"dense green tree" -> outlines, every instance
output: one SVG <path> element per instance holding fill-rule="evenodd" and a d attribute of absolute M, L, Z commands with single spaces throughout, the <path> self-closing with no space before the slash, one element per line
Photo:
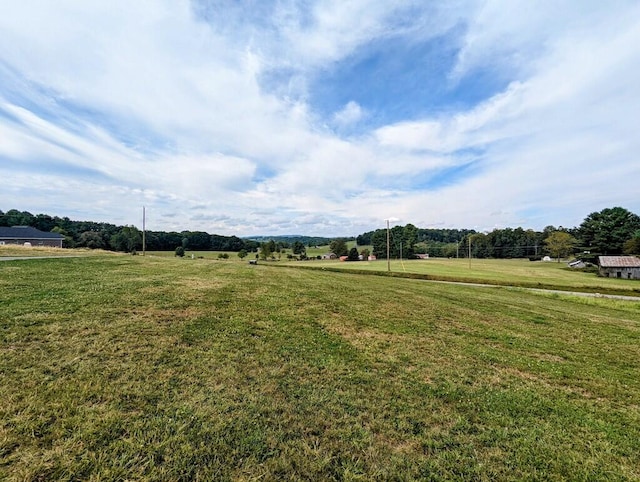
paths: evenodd
<path fill-rule="evenodd" d="M 346 242 L 344 238 L 335 238 L 330 244 L 329 248 L 332 253 L 339 257 L 348 255 L 348 248 Z"/>
<path fill-rule="evenodd" d="M 241 260 L 245 258 L 248 254 L 246 250 L 243 249 L 239 251 L 237 255 Z"/>
<path fill-rule="evenodd" d="M 187 239 L 186 245 L 183 241 L 183 247 L 192 250 L 209 250 L 211 243 L 210 235 L 208 233 L 199 231 L 184 231 L 181 233 L 183 237 Z"/>
<path fill-rule="evenodd" d="M 440 253 L 436 253 L 442 256 L 450 258 L 454 258 L 459 257 L 459 247 L 457 243 L 448 243 L 441 246 Z"/>
<path fill-rule="evenodd" d="M 356 247 L 354 247 L 350 249 L 348 255 L 348 261 L 359 261 L 359 255 L 358 251 Z"/>
<path fill-rule="evenodd" d="M 46 232 L 50 232 L 56 226 L 56 222 L 51 216 L 44 214 L 37 214 L 32 220 L 31 225 L 37 229 Z"/>
<path fill-rule="evenodd" d="M 26 211 L 19 211 L 15 209 L 11 209 L 5 213 L 4 213 L 2 221 L 0 225 L 9 226 L 33 226 L 34 216 L 30 212 Z"/>
<path fill-rule="evenodd" d="M 568 233 L 563 231 L 555 231 L 548 236 L 544 241 L 549 252 L 552 257 L 556 257 L 559 263 L 561 257 L 563 258 L 571 254 L 574 247 L 577 243 L 576 239 Z"/>
<path fill-rule="evenodd" d="M 417 241 L 417 237 L 418 231 L 416 227 L 412 224 L 407 224 L 402 230 L 402 256 L 408 259 L 413 258 L 415 254 L 415 245 Z"/>
<path fill-rule="evenodd" d="M 370 255 L 370 251 L 368 248 L 364 248 L 360 250 L 360 255 L 362 255 L 363 259 L 364 260 L 366 261 Z"/>
<path fill-rule="evenodd" d="M 306 248 L 304 244 L 300 241 L 294 241 L 292 248 L 293 254 L 300 255 L 305 255 L 306 257 Z"/>
<path fill-rule="evenodd" d="M 146 238 L 147 250 L 154 251 L 154 250 L 165 251 L 173 251 L 178 246 L 182 246 L 182 235 L 176 232 L 148 231 L 146 231 Z"/>
<path fill-rule="evenodd" d="M 489 258 L 493 257 L 494 251 L 491 238 L 487 235 L 483 233 L 476 233 L 469 235 L 460 248 L 460 254 L 464 253 L 464 257 L 468 257 L 469 253 L 469 240 L 471 244 L 471 258 Z"/>
<path fill-rule="evenodd" d="M 176 257 L 184 257 L 185 253 L 185 249 L 181 246 L 177 246 L 179 247 L 176 247 L 174 252 Z"/>
<path fill-rule="evenodd" d="M 364 245 L 371 245 L 372 243 L 372 237 L 374 233 L 374 231 L 369 231 L 371 232 L 364 233 L 356 237 L 356 241 L 357 245 L 363 246 Z"/>
<path fill-rule="evenodd" d="M 638 230 L 631 239 L 627 240 L 624 244 L 623 249 L 624 254 L 636 254 L 636 255 L 640 254 L 640 230 Z"/>
<path fill-rule="evenodd" d="M 387 234 L 386 230 L 380 229 L 373 232 L 371 238 L 371 242 L 374 255 L 379 259 L 386 259 L 387 253 Z"/>
<path fill-rule="evenodd" d="M 141 248 L 142 244 L 142 236 L 140 231 L 135 226 L 125 226 L 120 229 L 120 231 L 110 237 L 110 245 L 113 250 L 127 252 L 133 252 Z"/>
<path fill-rule="evenodd" d="M 65 230 L 58 226 L 56 226 L 50 231 L 52 232 L 63 235 L 64 236 L 63 245 L 64 248 L 71 248 L 75 246 L 75 243 L 73 239 L 66 230 Z"/>
<path fill-rule="evenodd" d="M 273 250 L 275 247 L 275 242 L 270 241 L 272 242 L 265 242 L 261 243 L 260 248 L 260 258 L 264 260 L 265 260 L 269 259 L 273 257 Z"/>
<path fill-rule="evenodd" d="M 101 233 L 94 231 L 86 231 L 81 233 L 77 242 L 77 246 L 82 247 L 86 247 L 92 249 L 106 249 L 107 245 Z"/>
<path fill-rule="evenodd" d="M 602 254 L 621 254 L 623 251 L 624 243 L 633 237 L 634 233 L 640 229 L 640 217 L 621 207 L 616 207 L 612 208 L 606 208 L 599 212 L 594 212 L 588 215 L 578 229 L 577 233 L 581 246 L 597 253 Z"/>
<path fill-rule="evenodd" d="M 227 242 L 225 247 L 225 251 L 239 251 L 243 249 L 245 249 L 245 245 L 244 241 L 240 238 L 236 236 L 229 236 L 231 237 L 227 237 Z"/>

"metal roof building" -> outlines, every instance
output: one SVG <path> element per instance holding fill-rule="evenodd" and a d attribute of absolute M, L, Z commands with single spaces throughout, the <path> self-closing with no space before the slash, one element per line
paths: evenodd
<path fill-rule="evenodd" d="M 599 274 L 602 276 L 629 279 L 640 279 L 640 258 L 633 256 L 598 256 L 599 270 Z"/>
<path fill-rule="evenodd" d="M 0 227 L 0 245 L 11 244 L 24 245 L 26 242 L 33 246 L 43 246 L 62 247 L 64 236 L 58 233 L 44 232 L 32 227 L 26 226 L 15 226 L 11 227 Z"/>

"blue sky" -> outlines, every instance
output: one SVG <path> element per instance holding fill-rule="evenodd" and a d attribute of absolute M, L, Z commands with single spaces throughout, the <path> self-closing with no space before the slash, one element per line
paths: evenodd
<path fill-rule="evenodd" d="M 591 212 L 618 205 L 640 214 L 640 196 L 632 180 L 640 178 L 640 138 L 637 134 L 640 103 L 640 4 L 635 1 L 573 1 L 555 2 L 454 0 L 440 1 L 321 1 L 121 0 L 87 2 L 6 0 L 0 22 L 0 208 L 141 226 L 142 205 L 146 206 L 149 230 L 199 230 L 228 235 L 355 235 L 384 226 L 385 218 L 424 227 L 471 228 L 481 230 L 510 227 L 541 229 L 548 225 L 577 226 Z"/>

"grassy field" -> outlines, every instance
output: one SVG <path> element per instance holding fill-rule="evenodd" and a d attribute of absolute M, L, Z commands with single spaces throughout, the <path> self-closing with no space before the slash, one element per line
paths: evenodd
<path fill-rule="evenodd" d="M 518 259 L 511 260 L 479 259 L 472 259 L 470 265 L 468 259 L 431 258 L 427 260 L 419 260 L 391 261 L 391 270 L 394 274 L 411 276 L 413 274 L 429 279 L 484 283 L 513 286 L 550 288 L 579 291 L 626 294 L 640 296 L 640 282 L 636 280 L 617 279 L 600 277 L 596 274 L 568 268 L 566 263 L 546 262 L 534 262 Z M 352 270 L 365 273 L 370 272 L 385 273 L 387 269 L 386 259 L 372 262 L 342 262 L 334 261 L 317 261 L 302 263 L 288 263 L 294 266 L 320 268 L 335 270 Z"/>
<path fill-rule="evenodd" d="M 240 261 L 240 258 L 237 256 L 238 252 L 204 251 L 191 251 L 189 250 L 185 252 L 185 257 L 190 258 L 192 254 L 195 258 L 210 259 L 218 259 L 218 256 L 222 253 L 226 253 L 228 257 L 227 261 Z M 326 246 L 306 247 L 306 253 L 308 257 L 313 258 L 324 255 L 330 251 L 329 247 L 327 244 Z M 150 256 L 169 257 L 175 257 L 174 251 L 150 251 L 146 253 Z M 293 253 L 292 249 L 287 249 L 283 251 L 285 252 L 280 254 L 280 261 L 287 261 L 287 255 L 292 255 Z M 244 261 L 245 262 L 250 259 L 255 259 L 257 253 L 248 253 L 248 254 Z M 349 249 L 355 246 L 355 241 L 350 241 L 346 243 Z M 367 247 L 370 251 L 372 246 L 358 246 L 359 251 L 360 250 Z"/>
<path fill-rule="evenodd" d="M 515 480 L 638 480 L 640 475 L 640 303 L 418 282 L 412 280 L 215 261 L 133 256 L 98 256 L 82 258 L 0 262 L 0 479 L 13 480 Z"/>

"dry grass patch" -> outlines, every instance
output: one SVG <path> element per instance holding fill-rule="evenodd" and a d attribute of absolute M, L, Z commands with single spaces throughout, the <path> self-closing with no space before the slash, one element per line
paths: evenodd
<path fill-rule="evenodd" d="M 602 302 L 594 306 L 557 298 L 500 290 L 429 284 L 404 280 L 216 262 L 134 257 L 99 257 L 69 260 L 45 260 L 0 267 L 0 280 L 14 289 L 0 289 L 0 478 L 11 480 L 105 479 L 196 480 L 409 480 L 633 479 L 639 477 L 640 421 L 636 400 L 640 397 L 638 318 L 634 308 Z"/>

